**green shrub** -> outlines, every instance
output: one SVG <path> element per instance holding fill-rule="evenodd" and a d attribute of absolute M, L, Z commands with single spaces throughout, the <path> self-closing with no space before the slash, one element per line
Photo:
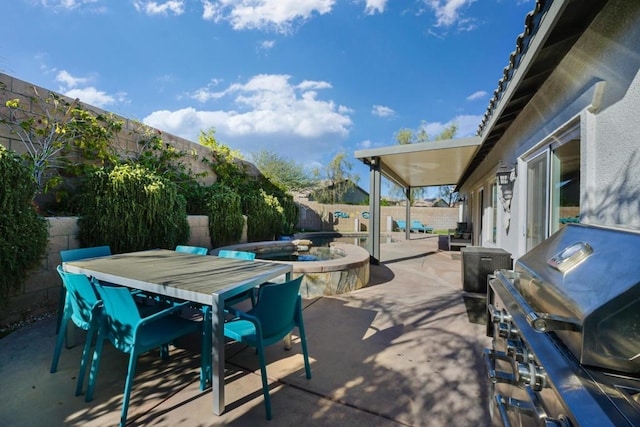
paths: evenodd
<path fill-rule="evenodd" d="M 242 200 L 243 210 L 247 215 L 248 239 L 250 242 L 272 240 L 278 235 L 282 233 L 283 227 L 286 221 L 283 209 L 279 201 L 275 196 L 267 194 L 263 189 L 257 189 L 242 194 Z"/>
<path fill-rule="evenodd" d="M 214 248 L 237 243 L 241 238 L 244 221 L 242 213 L 240 196 L 232 189 L 222 184 L 217 183 L 207 188 L 208 195 L 205 197 L 206 205 L 206 210 L 209 220 L 209 228 L 212 247 Z"/>
<path fill-rule="evenodd" d="M 30 170 L 25 165 L 19 156 L 0 145 L 0 273 L 0 306 L 6 305 L 7 297 L 23 283 L 29 270 L 37 266 L 46 252 L 48 240 L 48 224 L 46 220 L 38 215 L 33 204 L 33 198 L 38 188 Z"/>
<path fill-rule="evenodd" d="M 117 253 L 158 248 L 174 249 L 176 245 L 185 243 L 189 236 L 189 228 L 186 211 L 186 203 L 183 197 L 179 195 L 175 184 L 138 165 L 120 165 L 111 170 L 101 169 L 91 174 L 82 189 L 82 201 L 79 225 L 79 238 L 82 246 L 110 245 L 113 252 Z"/>
<path fill-rule="evenodd" d="M 289 235 L 293 234 L 296 225 L 298 220 L 298 205 L 293 201 L 293 197 L 288 194 L 282 194 L 278 199 L 283 209 L 284 218 L 284 222 L 282 228 L 280 232 L 281 235 Z"/>

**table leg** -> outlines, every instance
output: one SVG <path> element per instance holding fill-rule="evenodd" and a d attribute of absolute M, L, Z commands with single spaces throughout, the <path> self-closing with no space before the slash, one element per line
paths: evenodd
<path fill-rule="evenodd" d="M 284 348 L 286 350 L 291 350 L 292 348 L 292 343 L 291 332 L 287 334 L 283 340 Z M 285 275 L 285 281 L 287 281 L 287 282 L 292 280 L 291 273 L 292 272 L 287 272 Z"/>
<path fill-rule="evenodd" d="M 211 308 L 207 305 L 203 305 L 201 308 L 203 315 L 202 347 L 201 375 L 200 380 L 201 385 L 200 388 L 204 391 L 211 381 L 212 373 L 211 355 L 212 353 L 212 345 L 211 341 L 212 337 L 212 331 Z"/>
<path fill-rule="evenodd" d="M 224 301 L 220 300 L 218 295 L 212 295 L 212 311 L 211 315 L 212 327 L 212 350 L 211 360 L 212 362 L 212 381 L 213 411 L 214 415 L 221 415 L 224 411 L 225 406 L 224 399 L 225 368 L 224 365 L 224 345 L 225 341 L 224 336 Z"/>

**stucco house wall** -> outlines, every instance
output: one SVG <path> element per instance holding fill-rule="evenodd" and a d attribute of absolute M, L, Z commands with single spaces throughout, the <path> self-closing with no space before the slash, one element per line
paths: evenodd
<path fill-rule="evenodd" d="M 488 242 L 486 233 L 481 239 L 484 246 L 496 246 L 504 248 L 517 258 L 526 251 L 526 218 L 527 158 L 533 153 L 553 144 L 555 136 L 561 133 L 563 128 L 578 125 L 580 133 L 580 222 L 640 230 L 640 136 L 637 124 L 640 111 L 640 3 L 621 0 L 612 0 L 603 9 L 504 134 L 493 149 L 460 189 L 470 197 L 469 214 L 478 222 L 480 213 L 478 190 L 482 188 L 488 195 L 500 160 L 517 164 L 517 175 L 511 207 L 510 226 L 508 234 L 502 224 L 505 214 L 500 204 L 498 211 L 498 234 L 496 243 Z M 487 212 L 489 201 L 486 196 L 483 209 Z"/>

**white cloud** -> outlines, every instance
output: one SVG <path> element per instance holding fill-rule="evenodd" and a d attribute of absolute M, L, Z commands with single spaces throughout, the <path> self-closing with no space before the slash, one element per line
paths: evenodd
<path fill-rule="evenodd" d="M 365 14 L 372 15 L 376 13 L 383 13 L 385 9 L 387 1 L 388 0 L 366 0 Z"/>
<path fill-rule="evenodd" d="M 93 87 L 84 87 L 86 88 L 70 89 L 63 94 L 71 98 L 77 98 L 84 103 L 102 108 L 107 105 L 115 103 L 116 99 L 112 96 L 102 91 L 100 91 Z"/>
<path fill-rule="evenodd" d="M 170 12 L 174 15 L 178 16 L 184 14 L 184 1 L 180 0 L 171 0 L 163 2 L 159 2 L 147 0 L 134 0 L 133 4 L 137 11 L 146 13 L 148 15 L 166 15 Z"/>
<path fill-rule="evenodd" d="M 223 21 L 228 21 L 234 29 L 239 30 L 251 29 L 268 30 L 274 30 L 281 33 L 289 33 L 293 28 L 294 24 L 303 22 L 309 19 L 315 14 L 323 15 L 330 12 L 336 0 L 218 0 L 203 0 L 204 9 L 203 14 L 204 19 L 216 22 Z"/>
<path fill-rule="evenodd" d="M 121 103 L 128 102 L 126 92 L 120 92 L 112 95 L 88 85 L 94 79 L 91 77 L 81 77 L 73 76 L 65 70 L 61 70 L 56 76 L 56 80 L 63 85 L 57 91 L 71 98 L 78 98 L 81 102 L 102 108 L 106 106 L 117 102 Z"/>
<path fill-rule="evenodd" d="M 260 48 L 263 50 L 269 50 L 275 47 L 276 42 L 273 40 L 265 40 L 260 43 Z"/>
<path fill-rule="evenodd" d="M 49 11 L 56 13 L 61 12 L 79 11 L 97 14 L 105 14 L 108 6 L 100 5 L 100 2 L 105 0 L 25 0 L 37 5 L 40 5 Z"/>
<path fill-rule="evenodd" d="M 297 88 L 302 90 L 321 89 L 328 89 L 333 87 L 330 83 L 322 81 L 310 81 L 306 80 L 296 86 L 298 87 Z"/>
<path fill-rule="evenodd" d="M 477 100 L 486 97 L 488 93 L 485 91 L 477 91 L 467 97 L 466 100 L 471 101 Z"/>
<path fill-rule="evenodd" d="M 90 78 L 75 77 L 73 76 L 65 70 L 63 70 L 58 73 L 56 77 L 56 81 L 63 83 L 68 88 L 73 88 L 79 85 L 85 84 L 89 82 Z"/>
<path fill-rule="evenodd" d="M 477 0 L 424 0 L 427 5 L 432 8 L 437 19 L 436 27 L 449 27 L 455 24 L 459 25 L 464 30 L 469 30 L 475 28 L 470 18 L 461 18 L 461 10 Z"/>
<path fill-rule="evenodd" d="M 46 8 L 54 10 L 73 10 L 81 7 L 87 5 L 95 4 L 99 0 L 40 0 L 37 2 Z M 97 9 L 99 11 L 103 9 Z"/>
<path fill-rule="evenodd" d="M 205 87 L 197 89 L 196 91 L 189 95 L 189 97 L 197 100 L 202 103 L 204 103 L 210 100 L 215 99 L 221 98 L 225 93 L 213 92 L 212 89 L 220 84 L 222 80 L 216 79 L 212 79 L 210 83 Z"/>
<path fill-rule="evenodd" d="M 215 127 L 217 137 L 222 143 L 246 153 L 267 149 L 290 155 L 293 149 L 302 162 L 321 158 L 339 142 L 345 139 L 349 134 L 352 122 L 346 111 L 350 110 L 331 101 L 320 100 L 317 91 L 331 87 L 330 83 L 305 81 L 297 85 L 291 84 L 291 77 L 286 75 L 258 75 L 243 83 L 235 83 L 218 92 L 208 92 L 208 99 L 217 99 L 221 102 L 232 101 L 234 107 L 215 110 L 200 110 L 190 107 L 174 111 L 156 111 L 143 119 L 144 123 L 190 140 L 196 141 L 200 131 Z"/>
<path fill-rule="evenodd" d="M 439 122 L 425 122 L 422 127 L 427 133 L 431 137 L 437 136 L 446 128 L 450 126 L 454 123 L 458 126 L 458 129 L 455 138 L 461 138 L 475 136 L 479 125 L 483 117 L 482 115 L 460 115 L 445 123 Z"/>
<path fill-rule="evenodd" d="M 387 117 L 392 116 L 396 113 L 395 112 L 394 110 L 388 107 L 380 105 L 374 105 L 371 114 L 373 115 L 381 117 Z"/>
<path fill-rule="evenodd" d="M 357 144 L 357 149 L 359 150 L 363 150 L 371 148 L 373 146 L 373 142 L 372 141 L 367 139 L 362 141 Z"/>

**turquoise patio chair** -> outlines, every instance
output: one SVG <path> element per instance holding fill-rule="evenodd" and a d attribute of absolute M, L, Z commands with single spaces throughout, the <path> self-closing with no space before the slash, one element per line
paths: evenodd
<path fill-rule="evenodd" d="M 406 221 L 404 220 L 396 220 L 397 225 L 399 230 L 401 231 L 405 231 L 406 229 Z"/>
<path fill-rule="evenodd" d="M 76 274 L 64 272 L 61 266 L 57 266 L 57 270 L 63 282 L 66 291 L 64 307 L 50 371 L 52 373 L 56 372 L 61 351 L 66 332 L 67 326 L 70 319 L 76 326 L 88 332 L 86 338 L 81 360 L 80 369 L 78 376 L 75 396 L 81 395 L 87 364 L 89 360 L 90 349 L 94 336 L 98 329 L 101 310 L 100 306 L 101 302 L 98 297 L 90 280 L 84 274 Z"/>
<path fill-rule="evenodd" d="M 272 419 L 271 406 L 267 376 L 264 348 L 279 341 L 289 334 L 294 328 L 298 327 L 303 353 L 304 363 L 307 379 L 311 379 L 311 370 L 309 362 L 302 312 L 302 301 L 299 290 L 303 275 L 293 280 L 280 284 L 273 283 L 262 285 L 259 289 L 258 301 L 255 307 L 247 313 L 230 307 L 230 312 L 236 316 L 235 320 L 225 323 L 224 328 L 224 336 L 256 348 L 261 368 L 262 383 L 267 419 Z"/>
<path fill-rule="evenodd" d="M 256 254 L 252 252 L 245 251 L 225 250 L 220 250 L 218 253 L 218 257 L 239 259 L 246 260 L 255 260 Z M 250 299 L 252 303 L 252 306 L 255 305 L 255 293 L 254 289 L 250 289 L 241 294 L 231 298 L 226 302 L 226 306 L 231 306 L 243 301 L 247 299 Z"/>
<path fill-rule="evenodd" d="M 144 318 L 140 316 L 133 297 L 126 288 L 119 287 L 103 286 L 95 279 L 93 283 L 103 302 L 103 313 L 93 357 L 86 397 L 87 402 L 92 401 L 96 378 L 98 374 L 101 357 L 105 339 L 109 340 L 115 348 L 130 355 L 123 397 L 120 426 L 125 427 L 137 360 L 139 355 L 169 343 L 180 337 L 197 332 L 201 333 L 201 322 L 183 318 L 174 314 L 190 303 L 178 304 Z"/>
<path fill-rule="evenodd" d="M 256 254 L 252 252 L 245 251 L 225 250 L 221 250 L 218 252 L 218 256 L 227 258 L 231 258 L 247 260 L 254 260 L 256 256 Z"/>
<path fill-rule="evenodd" d="M 207 304 L 202 307 L 204 325 L 203 326 L 203 344 L 204 348 L 210 349 L 211 345 L 211 311 Z M 208 350 L 203 353 L 203 370 L 201 378 L 201 390 L 205 389 L 207 384 L 211 382 L 211 377 L 212 373 L 211 366 L 211 352 Z M 246 260 L 250 261 L 255 259 L 255 253 L 246 251 L 224 250 L 220 250 L 216 256 L 226 258 L 230 258 Z M 227 307 L 237 304 L 248 299 L 251 301 L 253 307 L 255 304 L 255 293 L 254 289 L 250 289 L 226 301 L 225 306 L 225 311 L 228 312 Z"/>
<path fill-rule="evenodd" d="M 208 253 L 208 249 L 204 247 L 190 246 L 182 245 L 178 245 L 175 250 L 175 251 L 184 253 L 188 253 L 198 255 L 207 255 Z"/>
<path fill-rule="evenodd" d="M 92 247 L 73 249 L 60 251 L 60 255 L 62 262 L 68 262 L 97 257 L 110 256 L 111 252 L 110 246 L 105 245 L 103 246 Z M 65 291 L 64 281 L 60 291 L 56 328 L 56 332 L 59 333 L 61 321 L 64 309 L 66 289 Z"/>

